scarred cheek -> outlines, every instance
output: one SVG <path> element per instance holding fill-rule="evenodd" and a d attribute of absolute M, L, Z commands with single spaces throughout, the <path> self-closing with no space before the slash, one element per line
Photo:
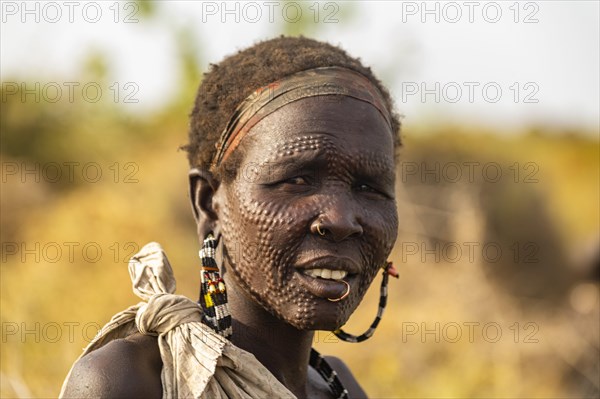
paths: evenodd
<path fill-rule="evenodd" d="M 365 209 L 362 219 L 365 231 L 369 233 L 370 239 L 374 239 L 381 243 L 384 248 L 390 251 L 397 237 L 398 225 L 398 215 L 396 209 L 396 202 L 389 200 L 391 201 L 386 201 L 370 208 Z"/>
<path fill-rule="evenodd" d="M 382 222 L 382 236 L 386 244 L 385 246 L 385 250 L 388 255 L 391 251 L 394 245 L 397 238 L 398 232 L 398 215 L 395 201 L 388 205 L 388 212 L 386 212 L 386 216 Z"/>
<path fill-rule="evenodd" d="M 361 252 L 363 256 L 363 261 L 366 267 L 364 280 L 360 283 L 359 294 L 362 297 L 366 292 L 381 267 L 385 264 L 396 240 L 398 227 L 398 221 L 395 203 L 391 202 L 378 208 L 378 212 L 371 211 L 365 215 L 365 239 L 361 247 Z"/>
<path fill-rule="evenodd" d="M 250 288 L 257 293 L 280 289 L 282 284 L 290 275 L 290 270 L 286 267 L 294 257 L 296 251 L 303 237 L 311 215 L 314 211 L 314 207 L 295 202 L 292 206 L 288 203 L 261 201 L 255 193 L 249 194 L 238 188 L 230 191 L 228 204 L 227 219 L 223 221 L 227 237 L 235 238 L 239 256 L 235 260 L 236 271 L 244 280 L 249 282 Z"/>
<path fill-rule="evenodd" d="M 273 313 L 299 328 L 309 328 L 314 319 L 317 303 L 292 278 L 294 271 L 289 267 L 306 232 L 304 226 L 314 208 L 297 203 L 292 207 L 249 198 L 240 195 L 241 190 L 232 192 L 236 199 L 229 204 L 236 204 L 226 212 L 228 226 L 224 227 L 228 237 L 235 237 L 240 244 L 240 255 L 235 263 L 233 273 L 240 278 L 242 285 L 256 300 Z"/>

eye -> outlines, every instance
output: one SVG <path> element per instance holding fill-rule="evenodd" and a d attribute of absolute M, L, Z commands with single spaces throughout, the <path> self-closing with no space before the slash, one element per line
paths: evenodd
<path fill-rule="evenodd" d="M 298 194 L 307 192 L 313 189 L 314 185 L 314 181 L 310 177 L 302 175 L 294 176 L 280 181 L 273 184 L 273 188 L 276 188 L 285 192 Z"/>
<path fill-rule="evenodd" d="M 357 185 L 357 191 L 370 192 L 377 192 L 379 191 L 367 184 L 361 184 Z"/>
<path fill-rule="evenodd" d="M 300 185 L 306 185 L 310 184 L 310 183 L 307 177 L 303 176 L 295 176 L 293 177 L 285 180 L 281 182 L 281 184 Z"/>
<path fill-rule="evenodd" d="M 359 183 L 355 185 L 355 190 L 359 192 L 364 193 L 370 196 L 380 198 L 385 198 L 387 199 L 391 197 L 383 190 L 378 188 L 377 188 L 370 184 L 364 183 Z"/>

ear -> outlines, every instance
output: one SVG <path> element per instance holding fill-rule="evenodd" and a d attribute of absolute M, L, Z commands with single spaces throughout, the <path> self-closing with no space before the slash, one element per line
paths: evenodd
<path fill-rule="evenodd" d="M 201 242 L 208 233 L 211 232 L 218 236 L 217 226 L 218 216 L 218 205 L 215 200 L 216 194 L 220 184 L 208 170 L 203 170 L 194 168 L 189 171 L 189 181 L 190 199 L 196 222 L 198 235 Z"/>

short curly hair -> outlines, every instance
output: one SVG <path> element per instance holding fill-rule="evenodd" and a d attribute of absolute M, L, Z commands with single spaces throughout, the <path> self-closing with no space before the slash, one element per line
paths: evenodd
<path fill-rule="evenodd" d="M 348 68 L 365 75 L 381 92 L 391 116 L 395 152 L 401 145 L 399 116 L 395 111 L 389 92 L 373 74 L 370 68 L 363 66 L 359 59 L 349 56 L 344 50 L 330 44 L 303 37 L 291 37 L 281 36 L 276 38 L 260 42 L 233 55 L 227 57 L 218 64 L 211 64 L 210 69 L 204 76 L 197 93 L 193 110 L 190 116 L 189 143 L 181 148 L 187 151 L 190 166 L 207 169 L 216 152 L 215 144 L 237 106 L 256 89 L 298 72 L 319 67 L 336 66 Z"/>

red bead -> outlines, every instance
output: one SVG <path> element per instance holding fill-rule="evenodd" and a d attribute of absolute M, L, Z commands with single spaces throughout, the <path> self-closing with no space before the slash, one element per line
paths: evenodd
<path fill-rule="evenodd" d="M 399 273 L 392 263 L 393 262 L 388 262 L 386 268 L 386 272 L 391 276 L 397 278 L 399 278 Z"/>

